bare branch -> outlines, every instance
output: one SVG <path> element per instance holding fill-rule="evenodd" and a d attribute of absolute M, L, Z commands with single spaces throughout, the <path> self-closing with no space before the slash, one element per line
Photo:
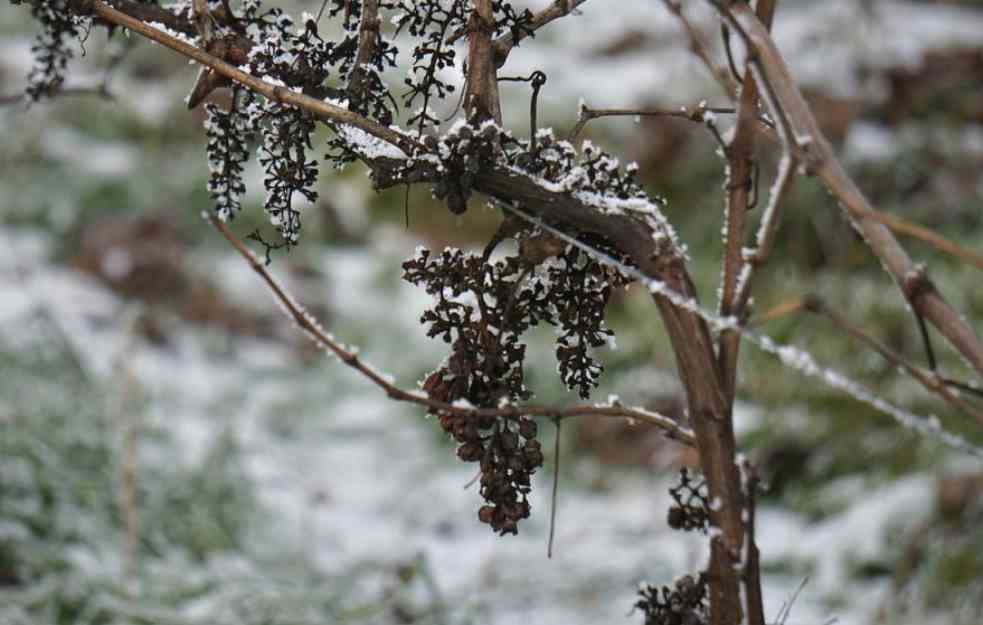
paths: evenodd
<path fill-rule="evenodd" d="M 767 30 L 750 9 L 742 3 L 733 3 L 729 8 L 714 0 L 721 13 L 742 35 L 751 52 L 749 56 L 760 89 L 772 91 L 776 104 L 787 116 L 804 165 L 821 178 L 839 202 L 871 250 L 899 286 L 903 284 L 917 267 L 884 224 L 870 216 L 875 210 L 837 159 L 818 125 Z M 908 300 L 917 312 L 932 323 L 966 359 L 979 374 L 983 377 L 983 346 L 975 332 L 934 288 L 925 288 Z"/>
<path fill-rule="evenodd" d="M 951 405 L 971 416 L 983 426 L 983 412 L 965 401 L 950 389 L 945 379 L 933 371 L 926 370 L 913 364 L 902 356 L 854 325 L 842 315 L 829 307 L 817 297 L 808 297 L 803 300 L 803 310 L 820 314 L 830 320 L 839 328 L 862 342 L 894 366 L 903 370 L 930 392 L 937 395 Z"/>
<path fill-rule="evenodd" d="M 368 95 L 370 87 L 369 83 L 371 70 L 369 64 L 374 56 L 378 47 L 381 23 L 378 14 L 378 0 L 364 0 L 361 8 L 362 12 L 359 33 L 358 47 L 355 62 L 349 78 L 348 92 L 350 100 L 357 103 L 363 102 Z"/>
<path fill-rule="evenodd" d="M 946 378 L 934 371 L 919 367 L 885 345 L 848 320 L 844 315 L 835 311 L 815 295 L 808 295 L 798 298 L 793 298 L 782 303 L 753 320 L 755 325 L 760 325 L 795 314 L 808 312 L 825 317 L 849 335 L 859 340 L 895 367 L 904 371 L 930 393 L 937 395 L 949 404 L 983 424 L 983 411 L 967 402 L 951 389 L 966 390 L 963 385 Z"/>
<path fill-rule="evenodd" d="M 473 0 L 474 4 L 468 25 L 469 41 L 468 73 L 464 98 L 464 105 L 468 121 L 474 124 L 490 119 L 501 125 L 501 109 L 492 37 L 495 25 L 492 0 Z"/>
<path fill-rule="evenodd" d="M 752 176 L 755 167 L 753 158 L 756 138 L 755 123 L 758 116 L 759 95 L 749 67 L 745 70 L 733 138 L 725 150 L 728 163 L 728 177 L 725 213 L 723 262 L 719 309 L 721 316 L 735 315 L 743 320 L 746 315 L 745 306 L 750 293 L 752 268 L 744 257 L 744 242 L 747 212 L 750 208 L 749 197 L 753 185 Z M 737 362 L 741 341 L 733 330 L 721 332 L 718 352 L 725 390 L 732 400 L 736 392 Z M 778 209 L 790 182 L 794 166 L 779 170 L 780 193 L 773 193 L 767 210 L 762 218 L 762 231 L 773 236 L 777 225 Z M 765 23 L 771 23 L 774 11 L 774 1 L 768 0 L 758 3 L 758 13 Z M 786 129 L 779 126 L 786 156 L 782 158 L 784 166 L 792 159 Z M 759 250 L 769 248 L 762 248 L 762 237 L 759 235 Z M 754 188 L 755 196 L 760 189 Z"/>
<path fill-rule="evenodd" d="M 750 299 L 752 279 L 754 271 L 768 260 L 774 243 L 781 218 L 781 208 L 796 174 L 797 160 L 788 152 L 782 157 L 770 195 L 768 204 L 762 216 L 756 239 L 756 247 L 752 250 L 741 250 L 744 264 L 738 278 L 734 295 L 734 309 L 744 312 Z"/>
<path fill-rule="evenodd" d="M 949 254 L 983 270 L 983 253 L 960 245 L 944 237 L 929 229 L 914 223 L 901 217 L 874 210 L 862 212 L 864 217 L 878 222 L 886 226 L 897 234 L 917 239 L 945 253 Z"/>
<path fill-rule="evenodd" d="M 707 114 L 733 114 L 735 109 L 728 107 L 710 107 L 703 103 L 693 106 L 681 106 L 677 108 L 643 109 L 592 109 L 583 104 L 578 111 L 578 122 L 569 135 L 568 140 L 573 142 L 584 128 L 591 120 L 605 117 L 618 116 L 645 117 L 673 117 L 699 123 L 704 123 L 711 117 Z"/>

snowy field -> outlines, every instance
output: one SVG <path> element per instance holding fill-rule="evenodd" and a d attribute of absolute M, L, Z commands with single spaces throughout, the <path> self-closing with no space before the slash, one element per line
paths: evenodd
<path fill-rule="evenodd" d="M 705 565 L 704 539 L 670 530 L 664 521 L 675 472 L 669 468 L 617 468 L 565 455 L 553 558 L 547 558 L 551 454 L 533 486 L 533 514 L 516 537 L 497 538 L 476 517 L 480 503 L 471 466 L 456 461 L 452 448 L 420 410 L 395 404 L 337 360 L 311 352 L 247 265 L 225 248 L 203 245 L 186 260 L 234 306 L 273 325 L 266 336 L 244 336 L 161 313 L 164 342 L 140 328 L 150 310 L 62 262 L 53 230 L 73 220 L 73 195 L 58 192 L 47 174 L 26 182 L 0 178 L 0 326 L 0 440 L 37 461 L 0 459 L 0 625 L 127 623 L 218 625 L 338 623 L 557 624 L 640 623 L 642 616 L 631 612 L 639 582 L 665 583 Z M 896 591 L 890 577 L 851 578 L 858 566 L 893 562 L 902 536 L 931 514 L 937 492 L 929 473 L 869 484 L 854 476 L 827 485 L 822 494 L 839 510 L 818 522 L 778 506 L 764 506 L 758 520 L 767 616 L 772 619 L 797 591 L 788 625 L 899 623 L 968 624 L 972 607 L 955 600 L 942 612 L 885 613 Z M 518 48 L 506 69 L 512 76 L 542 69 L 550 78 L 542 99 L 546 120 L 569 124 L 581 97 L 594 107 L 687 104 L 721 94 L 681 42 L 681 31 L 659 1 L 589 0 L 581 17 L 561 20 Z M 281 276 L 303 303 L 324 315 L 330 331 L 358 346 L 363 357 L 409 389 L 442 358 L 443 345 L 426 339 L 417 319 L 429 300 L 399 278 L 399 266 L 419 242 L 412 233 L 392 226 L 371 227 L 367 190 L 348 177 L 334 186 L 355 229 L 371 230 L 363 247 L 312 246 L 302 252 L 314 272 Z M 858 68 L 918 65 L 927 50 L 983 45 L 983 10 L 919 2 L 779 2 L 776 37 L 801 83 L 851 97 L 878 100 L 886 88 Z M 43 131 L 21 120 L 42 120 L 45 105 L 31 112 L 0 109 L 0 125 L 11 130 L 0 149 L 0 165 L 39 158 L 91 181 L 184 173 L 204 163 L 199 148 L 157 162 L 144 155 L 154 148 L 107 137 L 93 138 L 59 123 Z M 118 76 L 121 109 L 163 134 L 179 102 L 195 72 L 191 70 L 157 83 L 127 74 Z M 858 162 L 896 155 L 898 136 L 871 125 L 855 124 L 846 142 L 847 156 Z M 47 573 L 28 587 L 3 584 L 5 543 L 29 546 L 34 569 Z M 24 75 L 30 38 L 6 26 L 0 45 L 2 77 Z M 72 474 L 92 449 L 106 454 L 104 473 L 88 482 Z M 104 270 L 124 276 L 135 260 L 121 249 L 103 256 Z M 47 230 L 22 219 L 25 204 L 15 193 L 45 205 Z M 717 26 L 703 2 L 686 3 L 695 23 L 712 34 Z M 628 34 L 641 44 L 617 55 L 598 53 Z M 743 403 L 738 426 L 751 432 L 760 409 Z M 631 122 L 598 122 L 613 138 L 631 135 Z M 515 96 L 513 128 L 525 128 L 524 92 Z M 974 126 L 960 139 L 983 152 L 983 131 Z M 953 453 L 946 466 L 979 471 L 979 464 Z M 195 502 L 207 500 L 223 521 L 196 514 Z M 552 450 L 553 427 L 541 421 L 545 450 Z M 44 539 L 36 539 L 38 519 L 51 519 Z M 197 480 L 221 473 L 218 491 Z M 68 617 L 55 606 L 82 606 Z M 203 238 L 216 238 L 202 223 Z"/>

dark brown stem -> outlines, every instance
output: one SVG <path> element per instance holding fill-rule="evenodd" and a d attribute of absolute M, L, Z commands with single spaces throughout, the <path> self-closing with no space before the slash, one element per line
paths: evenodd
<path fill-rule="evenodd" d="M 583 128 L 592 120 L 605 117 L 616 116 L 647 117 L 673 117 L 699 123 L 705 123 L 709 118 L 708 113 L 717 114 L 733 114 L 735 109 L 728 107 L 709 107 L 701 103 L 695 106 L 682 106 L 675 108 L 639 109 L 592 109 L 583 105 L 578 112 L 578 122 L 569 135 L 568 140 L 572 142 L 576 140 Z"/>
<path fill-rule="evenodd" d="M 464 105 L 468 121 L 475 125 L 490 119 L 501 125 L 501 110 L 498 86 L 497 67 L 494 61 L 494 50 L 492 44 L 492 36 L 494 29 L 494 14 L 491 0 L 474 0 L 474 8 L 469 19 L 469 44 L 468 73 L 464 99 Z"/>
<path fill-rule="evenodd" d="M 370 88 L 371 69 L 369 65 L 377 50 L 380 36 L 380 20 L 378 16 L 378 0 L 363 0 L 357 53 L 354 66 L 349 76 L 348 95 L 356 110 L 365 113 L 364 107 L 360 104 L 365 102 Z"/>
<path fill-rule="evenodd" d="M 745 275 L 743 281 L 739 281 L 746 261 L 743 256 L 746 222 L 750 195 L 759 100 L 759 92 L 748 68 L 745 72 L 733 137 L 726 151 L 729 168 L 729 182 L 725 208 L 726 216 L 726 236 L 723 257 L 723 273 L 719 311 L 722 316 L 734 315 L 742 319 L 746 313 L 744 309 L 750 289 L 750 275 Z M 720 366 L 724 376 L 724 387 L 732 402 L 736 391 L 737 360 L 740 346 L 740 337 L 736 331 L 728 330 L 721 333 L 719 341 L 719 354 Z M 758 2 L 758 13 L 764 23 L 770 23 L 773 17 L 774 0 Z M 767 211 L 763 219 L 769 219 L 778 211 Z M 769 204 L 777 209 L 780 204 Z M 773 197 L 772 202 L 782 200 Z"/>

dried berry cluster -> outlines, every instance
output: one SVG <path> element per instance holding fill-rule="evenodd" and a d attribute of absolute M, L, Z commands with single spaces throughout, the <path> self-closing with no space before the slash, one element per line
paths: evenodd
<path fill-rule="evenodd" d="M 486 122 L 477 131 L 461 120 L 440 140 L 428 135 L 424 141 L 427 148 L 439 156 L 438 172 L 442 175 L 432 188 L 435 197 L 446 201 L 449 210 L 456 215 L 465 212 L 475 179 L 479 171 L 493 165 L 498 151 L 500 131 L 492 122 Z"/>
<path fill-rule="evenodd" d="M 568 388 L 577 390 L 580 396 L 585 399 L 589 398 L 590 392 L 596 386 L 603 367 L 591 354 L 593 349 L 605 345 L 615 334 L 605 326 L 604 312 L 613 288 L 625 285 L 629 280 L 619 272 L 602 264 L 571 246 L 548 269 L 551 297 L 556 306 L 557 320 L 561 329 L 557 341 L 556 355 L 561 378 Z M 592 245 L 599 248 L 599 242 Z"/>
<path fill-rule="evenodd" d="M 71 12 L 69 0 L 35 0 L 29 2 L 32 15 L 41 25 L 41 30 L 32 45 L 31 50 L 34 57 L 34 63 L 28 75 L 28 82 L 26 93 L 30 100 L 35 102 L 53 95 L 59 91 L 64 82 L 67 63 L 73 56 L 73 50 L 69 47 L 71 40 L 80 39 L 87 33 L 90 26 L 90 19 Z M 25 0 L 10 0 L 14 4 L 21 4 Z"/>
<path fill-rule="evenodd" d="M 685 531 L 699 530 L 707 534 L 710 523 L 710 511 L 706 481 L 700 476 L 692 474 L 687 468 L 683 467 L 680 471 L 678 484 L 670 488 L 669 492 L 674 501 L 668 512 L 668 523 L 672 528 Z"/>
<path fill-rule="evenodd" d="M 518 522 L 530 516 L 528 495 L 531 490 L 531 475 L 544 463 L 540 442 L 536 440 L 537 426 L 533 420 L 525 416 L 468 418 L 444 413 L 439 415 L 441 427 L 459 443 L 456 455 L 465 462 L 480 462 L 480 494 L 487 503 L 479 509 L 478 518 L 501 535 L 518 533 Z M 442 369 L 431 374 L 424 386 L 431 398 L 446 401 L 451 397 L 453 384 L 446 376 L 446 371 Z"/>
<path fill-rule="evenodd" d="M 443 80 L 440 76 L 441 71 L 454 65 L 456 54 L 450 40 L 452 35 L 466 31 L 472 3 L 468 0 L 399 0 L 394 3 L 400 11 L 395 19 L 397 33 L 405 30 L 419 41 L 412 53 L 413 65 L 405 81 L 409 90 L 404 96 L 404 106 L 409 109 L 419 100 L 421 105 L 408 120 L 409 126 L 415 126 L 422 132 L 427 126 L 438 126 L 440 121 L 430 107 L 433 99 L 442 99 L 455 91 L 455 86 Z M 494 35 L 523 32 L 532 33 L 529 24 L 533 14 L 527 9 L 518 13 L 509 3 L 502 0 L 494 0 L 492 4 L 495 18 Z"/>
<path fill-rule="evenodd" d="M 451 347 L 451 353 L 445 365 L 430 375 L 423 386 L 429 396 L 440 401 L 480 407 L 492 407 L 530 397 L 531 393 L 524 384 L 522 363 L 525 357 L 525 345 L 518 341 L 522 331 L 544 319 L 551 320 L 552 313 L 542 283 L 526 284 L 521 279 L 524 272 L 516 258 L 492 264 L 484 262 L 479 256 L 449 249 L 432 259 L 429 251 L 421 249 L 416 257 L 404 263 L 404 279 L 425 287 L 437 300 L 436 306 L 424 313 L 422 323 L 429 325 L 428 336 L 441 336 Z M 470 419 L 454 415 L 440 414 L 440 424 L 460 445 L 457 452 L 461 460 L 481 463 L 481 494 L 487 503 L 479 512 L 479 519 L 501 534 L 517 532 L 517 523 L 530 515 L 527 498 L 531 485 L 530 476 L 544 462 L 534 422 L 526 417 Z"/>
<path fill-rule="evenodd" d="M 424 287 L 436 300 L 434 307 L 424 313 L 420 321 L 428 327 L 428 337 L 442 337 L 452 348 L 446 364 L 430 375 L 423 386 L 431 399 L 481 408 L 495 408 L 532 396 L 524 381 L 523 365 L 527 346 L 519 341 L 524 332 L 542 321 L 560 327 L 557 351 L 563 381 L 586 398 L 602 369 L 588 351 L 605 343 L 612 332 L 604 327 L 603 312 L 613 284 L 624 284 L 622 279 L 570 246 L 556 248 L 556 256 L 538 273 L 521 254 L 491 264 L 479 255 L 448 249 L 435 258 L 427 249 L 420 249 L 415 257 L 403 264 L 405 280 Z M 487 503 L 478 516 L 500 533 L 515 533 L 517 522 L 528 516 L 529 477 L 543 461 L 534 423 L 526 417 L 473 419 L 440 413 L 441 426 L 459 442 L 458 455 L 462 460 L 481 462 L 481 492 Z"/>
<path fill-rule="evenodd" d="M 578 153 L 568 141 L 557 139 L 550 130 L 539 130 L 535 143 L 522 141 L 516 143 L 517 149 L 510 150 L 510 159 L 514 165 L 554 183 L 571 192 L 582 192 L 595 193 L 618 200 L 650 200 L 648 195 L 637 180 L 637 165 L 631 164 L 622 170 L 619 160 L 588 141 L 583 142 L 582 152 Z M 657 203 L 664 203 L 663 198 L 654 198 Z"/>
<path fill-rule="evenodd" d="M 645 616 L 645 625 L 703 625 L 709 622 L 708 583 L 706 574 L 702 572 L 695 578 L 691 575 L 685 575 L 675 580 L 672 587 L 666 586 L 659 588 L 646 585 L 639 590 L 640 599 L 635 604 L 636 609 L 642 610 Z"/>

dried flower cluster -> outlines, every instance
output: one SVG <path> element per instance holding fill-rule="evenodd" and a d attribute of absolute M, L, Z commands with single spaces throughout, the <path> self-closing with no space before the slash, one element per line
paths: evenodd
<path fill-rule="evenodd" d="M 675 486 L 670 488 L 669 492 L 674 502 L 668 513 L 668 523 L 671 528 L 686 531 L 697 530 L 707 534 L 710 523 L 710 511 L 708 497 L 707 486 L 704 478 L 683 467 L 679 474 L 679 483 Z"/>
<path fill-rule="evenodd" d="M 675 580 L 672 586 L 663 586 L 659 588 L 645 584 L 639 591 L 640 598 L 634 606 L 645 614 L 645 625 L 703 625 L 709 622 L 708 582 L 706 573 L 702 572 L 696 577 L 685 575 Z"/>
<path fill-rule="evenodd" d="M 477 132 L 463 121 L 456 125 L 444 136 L 439 139 L 429 136 L 425 138 L 425 145 L 433 152 L 437 154 L 437 168 L 441 175 L 440 179 L 433 185 L 433 193 L 435 197 L 446 201 L 449 210 L 455 214 L 461 214 L 466 211 L 475 178 L 480 170 L 493 165 L 499 151 L 500 129 L 490 122 L 486 122 Z"/>
<path fill-rule="evenodd" d="M 71 41 L 83 38 L 88 32 L 91 23 L 88 17 L 80 16 L 69 10 L 70 1 L 66 0 L 34 0 L 29 3 L 32 15 L 40 23 L 41 29 L 31 47 L 34 58 L 34 63 L 28 75 L 27 96 L 33 102 L 56 94 L 64 84 L 67 63 L 74 56 L 70 45 Z M 11 0 L 12 4 L 22 4 L 25 0 Z"/>
<path fill-rule="evenodd" d="M 602 369 L 588 351 L 605 343 L 612 332 L 604 326 L 603 311 L 614 283 L 621 284 L 623 279 L 580 253 L 575 247 L 557 248 L 556 255 L 538 272 L 519 254 L 493 263 L 476 254 L 450 249 L 435 257 L 422 247 L 414 258 L 403 264 L 405 280 L 424 287 L 437 303 L 421 316 L 430 337 L 440 337 L 452 347 L 446 363 L 427 378 L 424 388 L 431 398 L 450 403 L 460 402 L 482 408 L 495 407 L 531 397 L 531 391 L 525 386 L 523 367 L 527 346 L 519 341 L 526 330 L 542 322 L 558 326 L 557 353 L 562 380 L 586 398 Z M 458 455 L 462 460 L 481 463 L 482 495 L 489 504 L 481 509 L 480 518 L 501 533 L 515 533 L 517 521 L 528 516 L 529 477 L 543 461 L 534 423 L 526 417 L 475 419 L 441 413 L 441 426 L 459 442 Z"/>

